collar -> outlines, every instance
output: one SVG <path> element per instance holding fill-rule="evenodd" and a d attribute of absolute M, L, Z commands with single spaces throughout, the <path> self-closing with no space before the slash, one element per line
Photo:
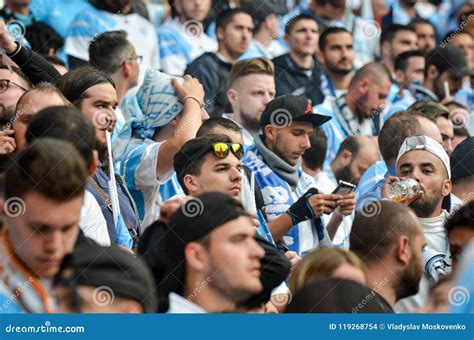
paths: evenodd
<path fill-rule="evenodd" d="M 178 294 L 171 292 L 169 295 L 169 309 L 167 313 L 174 314 L 178 313 L 183 314 L 199 314 L 208 313 L 203 308 L 194 303 Z"/>

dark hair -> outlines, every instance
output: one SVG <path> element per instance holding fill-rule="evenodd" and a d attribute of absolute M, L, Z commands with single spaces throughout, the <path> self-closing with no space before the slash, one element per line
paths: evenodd
<path fill-rule="evenodd" d="M 407 137 L 421 133 L 421 126 L 416 114 L 409 111 L 403 111 L 395 114 L 388 119 L 383 125 L 380 131 L 378 139 L 379 150 L 380 150 L 383 160 L 387 163 L 389 163 L 396 160 L 400 148 Z"/>
<path fill-rule="evenodd" d="M 314 129 L 313 133 L 309 136 L 310 144 L 311 144 L 310 148 L 305 151 L 302 157 L 304 164 L 309 168 L 313 170 L 320 168 L 322 168 L 326 156 L 327 148 L 327 136 L 322 128 L 319 127 Z"/>
<path fill-rule="evenodd" d="M 461 207 L 449 218 L 447 220 L 445 224 L 445 228 L 448 236 L 453 230 L 461 227 L 464 228 L 474 229 L 474 201 L 472 200 Z"/>
<path fill-rule="evenodd" d="M 429 25 L 432 27 L 435 33 L 435 38 L 437 34 L 437 32 L 436 27 L 428 20 L 420 17 L 416 17 L 416 18 L 412 20 L 409 24 L 409 26 L 416 28 L 416 25 L 424 24 Z"/>
<path fill-rule="evenodd" d="M 341 143 L 337 152 L 336 157 L 337 158 L 342 152 L 346 150 L 352 153 L 353 158 L 357 157 L 358 154 L 362 146 L 358 140 L 357 136 L 349 136 Z"/>
<path fill-rule="evenodd" d="M 315 18 L 312 16 L 308 14 L 299 14 L 289 19 L 285 26 L 285 34 L 290 34 L 291 30 L 292 30 L 294 25 L 298 22 L 302 20 L 311 20 L 315 22 L 316 22 Z"/>
<path fill-rule="evenodd" d="M 86 66 L 72 70 L 60 77 L 56 85 L 68 100 L 77 107 L 80 107 L 85 93 L 89 88 L 99 84 L 110 83 L 115 89 L 115 85 L 112 79 L 103 72 L 91 66 Z"/>
<path fill-rule="evenodd" d="M 0 63 L 0 69 L 9 70 L 13 71 L 15 73 L 24 81 L 25 85 L 24 87 L 28 89 L 32 87 L 33 86 L 31 82 L 27 76 L 23 73 L 21 69 L 17 67 L 12 65 L 8 66 Z"/>
<path fill-rule="evenodd" d="M 337 8 L 344 8 L 346 3 L 345 0 L 312 0 L 316 2 L 318 6 L 321 6 L 330 5 Z"/>
<path fill-rule="evenodd" d="M 328 38 L 329 35 L 334 34 L 343 33 L 347 33 L 352 36 L 351 32 L 349 32 L 346 28 L 334 26 L 332 26 L 323 30 L 319 38 L 319 49 L 320 51 L 324 51 L 326 47 Z"/>
<path fill-rule="evenodd" d="M 242 133 L 242 128 L 238 126 L 235 122 L 229 119 L 222 117 L 211 117 L 202 123 L 201 127 L 197 130 L 196 137 L 201 137 L 206 136 L 212 134 L 212 130 L 217 127 L 221 127 L 225 129 L 237 132 Z"/>
<path fill-rule="evenodd" d="M 395 244 L 399 236 L 406 235 L 412 242 L 416 232 L 413 221 L 416 218 L 408 207 L 402 204 L 392 201 L 382 200 L 380 201 L 367 202 L 366 206 L 361 208 L 361 212 L 355 216 L 350 235 L 350 250 L 360 257 L 365 264 L 379 262 L 389 253 L 389 249 Z M 371 209 L 376 209 L 378 213 L 374 214 Z M 423 232 L 420 226 L 419 233 Z M 372 213 L 364 213 L 364 211 L 370 212 Z"/>
<path fill-rule="evenodd" d="M 36 192 L 48 198 L 57 202 L 61 202 L 68 201 L 84 194 L 87 173 L 85 164 L 78 152 L 70 142 L 63 141 L 51 138 L 44 138 L 39 141 L 31 143 L 28 148 L 18 153 L 14 156 L 14 160 L 11 164 L 5 175 L 5 199 L 15 197 L 23 199 L 28 192 Z"/>
<path fill-rule="evenodd" d="M 443 105 L 437 102 L 431 101 L 417 101 L 412 104 L 407 110 L 414 112 L 414 113 L 429 119 L 435 122 L 438 117 L 443 116 L 446 118 L 449 118 L 449 110 Z"/>
<path fill-rule="evenodd" d="M 210 135 L 192 139 L 185 143 L 178 152 L 174 155 L 174 168 L 177 175 L 177 179 L 183 190 L 188 195 L 188 191 L 183 180 L 186 174 L 199 175 L 201 171 L 201 167 L 204 161 L 204 157 L 212 152 L 210 148 L 212 144 L 219 142 L 224 142 L 231 143 L 231 139 L 225 135 Z"/>
<path fill-rule="evenodd" d="M 460 137 L 464 137 L 468 138 L 471 137 L 471 136 L 467 128 L 463 126 L 458 126 L 460 127 L 456 127 L 453 129 L 454 135 L 455 136 Z"/>
<path fill-rule="evenodd" d="M 233 20 L 236 15 L 241 14 L 245 14 L 250 16 L 250 14 L 246 11 L 240 8 L 234 8 L 232 9 L 227 9 L 223 11 L 217 16 L 216 23 L 216 31 L 219 27 L 220 28 L 224 30 Z"/>
<path fill-rule="evenodd" d="M 416 32 L 413 26 L 411 25 L 406 25 L 394 24 L 381 31 L 380 43 L 381 45 L 385 42 L 392 42 L 396 34 L 402 31 L 407 31 L 412 32 L 416 34 Z"/>
<path fill-rule="evenodd" d="M 407 51 L 400 54 L 395 58 L 394 68 L 395 70 L 406 71 L 407 68 L 409 63 L 409 59 L 415 57 L 421 57 L 425 58 L 426 57 L 425 52 L 424 52 L 420 50 L 413 50 L 411 51 Z"/>
<path fill-rule="evenodd" d="M 129 58 L 132 51 L 132 46 L 127 37 L 127 33 L 124 31 L 109 31 L 96 36 L 89 46 L 89 60 L 90 64 L 110 76 L 120 69 L 124 61 Z"/>
<path fill-rule="evenodd" d="M 95 145 L 95 130 L 92 124 L 87 120 L 82 112 L 76 108 L 65 106 L 58 106 L 56 107 L 51 107 L 41 110 L 31 121 L 27 128 L 26 135 L 26 139 L 29 144 L 39 138 L 55 138 L 70 142 L 73 144 L 84 160 L 89 169 L 93 160 L 93 153 Z"/>
<path fill-rule="evenodd" d="M 53 49 L 56 53 L 64 44 L 64 42 L 60 35 L 50 26 L 43 22 L 37 21 L 26 27 L 25 37 L 31 45 L 31 49 L 44 56 L 50 55 L 49 54 L 50 49 Z"/>

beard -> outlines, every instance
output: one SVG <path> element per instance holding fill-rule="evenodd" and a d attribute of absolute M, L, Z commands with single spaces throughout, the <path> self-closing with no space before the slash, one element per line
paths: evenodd
<path fill-rule="evenodd" d="M 412 260 L 409 265 L 407 269 L 401 274 L 397 285 L 395 288 L 396 299 L 397 301 L 403 298 L 411 296 L 417 294 L 419 290 L 419 286 L 421 278 L 423 273 L 420 269 L 420 261 L 421 261 L 419 256 L 413 256 Z M 415 254 L 415 250 L 412 248 L 412 255 Z"/>
<path fill-rule="evenodd" d="M 355 182 L 355 179 L 351 171 L 351 163 L 346 166 L 336 171 L 334 174 L 338 182 L 342 180 L 343 181 L 352 183 L 357 184 L 353 182 Z"/>
<path fill-rule="evenodd" d="M 259 129 L 259 119 L 257 119 L 256 114 L 254 115 L 245 112 L 241 112 L 242 126 L 250 132 L 257 132 Z"/>
<path fill-rule="evenodd" d="M 333 73 L 339 75 L 346 75 L 352 72 L 352 68 L 344 68 L 338 67 L 338 64 L 336 63 L 328 63 L 330 62 L 326 63 L 328 70 Z"/>
<path fill-rule="evenodd" d="M 417 216 L 421 218 L 426 218 L 431 216 L 442 199 L 443 198 L 442 191 L 441 187 L 438 192 L 429 195 L 425 193 L 425 196 L 423 200 L 418 199 L 413 202 L 410 206 L 414 211 Z"/>

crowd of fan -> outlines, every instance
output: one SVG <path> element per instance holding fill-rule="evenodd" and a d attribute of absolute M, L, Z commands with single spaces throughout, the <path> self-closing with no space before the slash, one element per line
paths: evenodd
<path fill-rule="evenodd" d="M 0 16 L 0 173 L 0 313 L 158 313 L 315 313 L 474 312 L 474 171 L 474 2 L 450 0 L 414 1 L 241 0 L 89 1 L 4 0 Z"/>

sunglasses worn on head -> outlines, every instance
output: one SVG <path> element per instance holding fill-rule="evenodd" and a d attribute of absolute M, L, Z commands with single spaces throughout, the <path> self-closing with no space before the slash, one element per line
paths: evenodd
<path fill-rule="evenodd" d="M 212 144 L 211 148 L 215 156 L 219 158 L 226 158 L 229 154 L 229 152 L 232 152 L 238 159 L 242 159 L 244 154 L 243 146 L 238 143 L 234 143 L 218 142 L 213 144 Z"/>

